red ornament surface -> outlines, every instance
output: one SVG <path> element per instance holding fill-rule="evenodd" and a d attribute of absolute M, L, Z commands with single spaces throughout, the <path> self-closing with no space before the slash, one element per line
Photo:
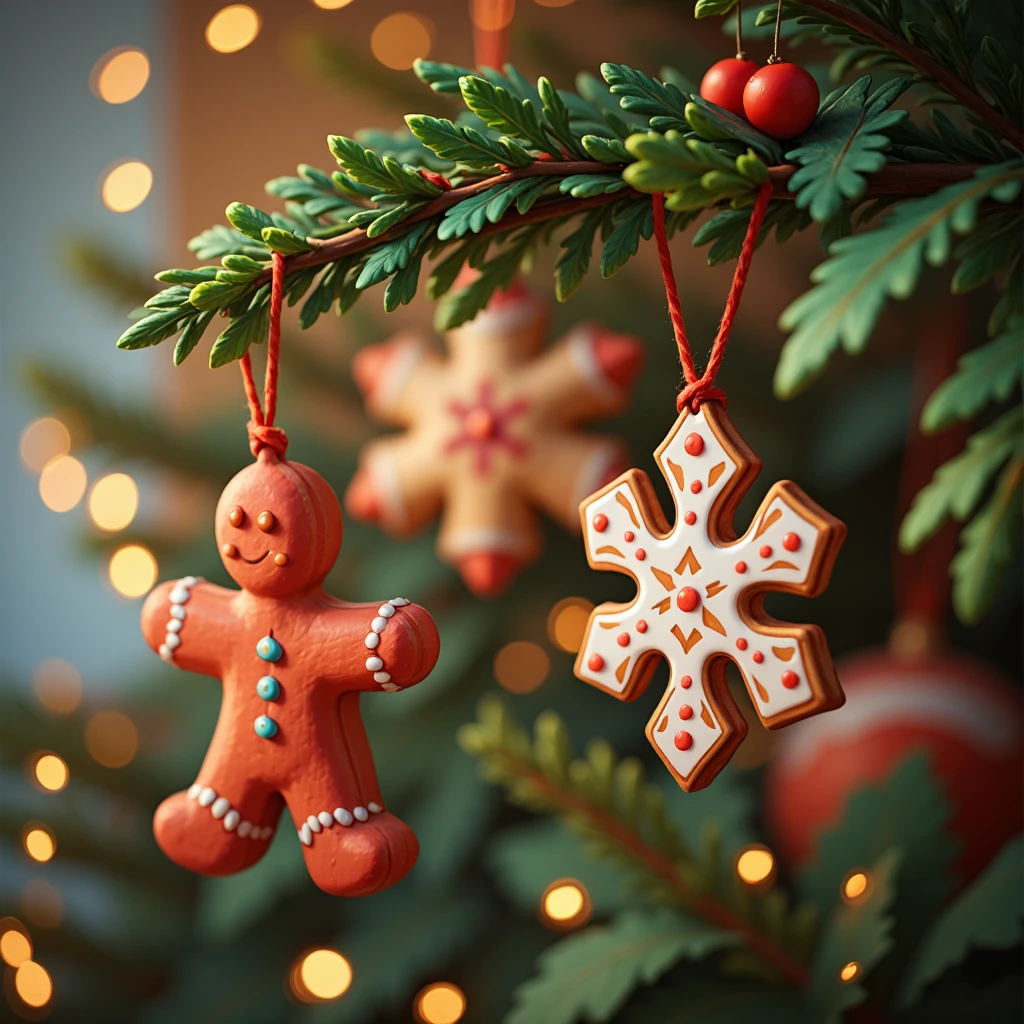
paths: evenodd
<path fill-rule="evenodd" d="M 814 78 L 803 68 L 795 64 L 782 62 L 761 67 L 746 83 L 743 94 L 743 107 L 746 118 L 759 130 L 776 139 L 791 139 L 805 132 L 816 116 L 819 102 L 819 90 Z"/>
<path fill-rule="evenodd" d="M 705 74 L 701 82 L 699 93 L 702 98 L 739 116 L 744 118 L 743 98 L 745 86 L 750 77 L 758 71 L 757 62 L 736 57 L 721 60 L 712 65 Z"/>
<path fill-rule="evenodd" d="M 996 670 L 975 659 L 948 651 L 916 659 L 898 659 L 883 650 L 852 657 L 836 666 L 848 701 L 842 709 L 785 732 L 769 769 L 766 787 L 766 815 L 776 848 L 793 866 L 813 858 L 818 837 L 841 819 L 846 802 L 857 788 L 879 783 L 916 751 L 930 754 L 932 773 L 942 784 L 953 809 L 951 830 L 964 845 L 956 868 L 963 884 L 976 876 L 1005 842 L 1020 831 L 1024 766 L 1021 725 L 1023 708 L 1019 689 Z"/>
<path fill-rule="evenodd" d="M 368 895 L 398 881 L 413 867 L 419 849 L 414 832 L 385 809 L 359 707 L 359 693 L 401 689 L 418 683 L 432 670 L 440 650 L 437 631 L 427 611 L 402 599 L 354 605 L 325 594 L 321 583 L 338 556 L 344 530 L 339 502 L 327 482 L 308 467 L 283 459 L 267 448 L 227 484 L 216 510 L 215 533 L 226 569 L 242 589 L 232 590 L 190 577 L 156 586 L 143 605 L 142 626 L 146 641 L 171 665 L 222 679 L 223 700 L 216 728 L 195 785 L 164 800 L 155 813 L 154 834 L 162 850 L 179 865 L 201 874 L 227 875 L 250 867 L 264 855 L 286 804 L 296 824 L 309 874 L 322 890 L 338 896 Z"/>

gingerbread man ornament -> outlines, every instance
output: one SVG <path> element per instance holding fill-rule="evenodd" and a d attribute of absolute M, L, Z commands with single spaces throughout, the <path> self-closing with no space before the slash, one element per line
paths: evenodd
<path fill-rule="evenodd" d="M 507 292 L 497 294 L 474 320 L 447 333 L 448 359 L 433 350 L 423 338 L 408 333 L 359 352 L 352 369 L 373 417 L 408 431 L 371 442 L 362 455 L 360 467 L 345 496 L 347 512 L 400 536 L 416 532 L 443 510 L 438 549 L 442 559 L 457 566 L 469 588 L 482 597 L 504 590 L 521 567 L 539 556 L 540 538 L 534 508 L 541 508 L 575 534 L 580 500 L 625 468 L 624 450 L 619 440 L 582 433 L 578 424 L 622 411 L 643 358 L 641 343 L 633 337 L 612 334 L 596 325 L 580 325 L 563 340 L 539 355 L 548 320 L 546 306 L 516 281 Z"/>
<path fill-rule="evenodd" d="M 588 499 L 580 506 L 588 560 L 594 569 L 630 574 L 638 585 L 635 599 L 627 604 L 602 604 L 592 612 L 574 671 L 582 679 L 623 700 L 633 700 L 645 691 L 660 657 L 669 663 L 669 685 L 645 733 L 684 791 L 699 790 L 711 782 L 745 736 L 746 724 L 727 688 L 725 671 L 728 660 L 737 664 L 762 724 L 774 729 L 844 703 L 822 631 L 817 626 L 784 624 L 764 613 L 763 597 L 770 590 L 812 596 L 823 591 L 846 531 L 844 524 L 824 511 L 789 480 L 771 487 L 747 532 L 738 540 L 733 529 L 734 510 L 760 470 L 760 461 L 736 431 L 718 402 L 706 400 L 695 414 L 686 408 L 654 455 L 673 495 L 676 521 L 670 528 L 647 475 L 634 468 Z"/>
<path fill-rule="evenodd" d="M 310 876 L 322 890 L 337 896 L 364 896 L 397 882 L 411 869 L 419 850 L 414 831 L 385 809 L 359 707 L 361 692 L 394 691 L 419 683 L 435 665 L 439 650 L 438 634 L 428 612 L 400 597 L 368 604 L 346 602 L 325 594 L 321 584 L 339 554 L 343 529 L 340 505 L 329 485 L 313 469 L 285 459 L 283 434 L 257 424 L 253 445 L 258 459 L 230 480 L 217 505 L 215 530 L 224 566 L 242 589 L 231 590 L 191 577 L 160 585 L 146 598 L 141 623 L 148 643 L 168 664 L 222 679 L 223 701 L 213 738 L 194 785 L 164 801 L 155 813 L 154 832 L 161 849 L 176 863 L 201 874 L 224 875 L 248 868 L 264 855 L 286 803 L 295 823 Z"/>

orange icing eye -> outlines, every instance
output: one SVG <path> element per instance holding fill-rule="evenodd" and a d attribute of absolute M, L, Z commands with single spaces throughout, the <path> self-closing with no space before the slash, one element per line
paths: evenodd
<path fill-rule="evenodd" d="M 260 530 L 264 532 L 269 532 L 274 528 L 275 522 L 275 517 L 270 511 L 261 511 L 257 517 L 257 524 Z"/>
<path fill-rule="evenodd" d="M 234 527 L 239 527 L 243 523 L 245 516 L 244 510 L 238 506 L 232 506 L 228 513 L 228 522 Z"/>

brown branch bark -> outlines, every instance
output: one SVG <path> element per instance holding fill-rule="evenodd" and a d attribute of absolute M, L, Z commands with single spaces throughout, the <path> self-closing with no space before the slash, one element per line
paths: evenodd
<path fill-rule="evenodd" d="M 1024 132 L 988 104 L 983 98 L 927 53 L 900 36 L 893 33 L 861 13 L 839 5 L 831 0 L 797 0 L 800 4 L 840 21 L 895 53 L 908 63 L 936 81 L 948 94 L 995 129 L 1000 136 L 1024 153 Z"/>

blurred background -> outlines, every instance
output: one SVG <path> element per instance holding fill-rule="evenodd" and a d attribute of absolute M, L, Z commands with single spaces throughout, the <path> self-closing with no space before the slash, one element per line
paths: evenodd
<path fill-rule="evenodd" d="M 352 522 L 327 590 L 355 601 L 401 592 L 434 612 L 444 644 L 432 679 L 397 701 L 368 696 L 363 707 L 385 796 L 420 836 L 421 861 L 409 879 L 369 901 L 333 901 L 309 882 L 292 829 L 283 827 L 260 865 L 233 879 L 199 879 L 178 869 L 155 848 L 149 820 L 161 798 L 191 783 L 217 719 L 219 684 L 165 667 L 146 648 L 137 625 L 142 598 L 155 581 L 191 573 L 227 584 L 213 541 L 212 510 L 223 483 L 248 460 L 243 394 L 234 368 L 211 372 L 200 357 L 174 369 L 167 346 L 132 354 L 115 349 L 127 312 L 151 295 L 155 270 L 192 264 L 185 244 L 236 200 L 267 207 L 262 184 L 304 162 L 330 169 L 325 137 L 371 126 L 399 130 L 405 112 L 451 114 L 451 104 L 418 83 L 409 69 L 416 57 L 472 65 L 474 31 L 467 4 L 424 0 L 264 0 L 225 8 L 214 0 L 44 0 L 5 9 L 3 200 L 8 245 L 0 287 L 3 510 L 12 535 L 0 552 L 3 659 L 0 947 L 7 1013 L 65 1021 L 499 1021 L 538 955 L 560 935 L 629 906 L 622 879 L 552 821 L 506 807 L 455 740 L 483 694 L 501 693 L 522 723 L 554 707 L 579 747 L 596 735 L 645 762 L 679 828 L 691 835 L 713 822 L 729 863 L 756 842 L 781 855 L 773 881 L 795 875 L 830 811 L 797 823 L 773 789 L 779 740 L 756 723 L 731 766 L 705 793 L 678 792 L 642 737 L 662 676 L 643 700 L 624 706 L 579 683 L 570 670 L 591 603 L 628 595 L 624 581 L 590 572 L 580 541 L 547 524 L 545 554 L 500 600 L 479 602 L 434 555 L 432 533 L 401 544 Z M 769 604 L 781 618 L 823 625 L 843 681 L 982 688 L 1013 737 L 997 740 L 984 722 L 969 743 L 935 713 L 861 748 L 855 733 L 830 738 L 861 771 L 849 785 L 873 783 L 921 747 L 943 762 L 962 880 L 972 877 L 1019 827 L 1020 564 L 1014 566 L 990 615 L 968 630 L 949 616 L 946 569 L 956 534 L 946 531 L 913 560 L 895 553 L 895 528 L 911 497 L 963 437 L 924 441 L 913 427 L 922 401 L 985 321 L 968 296 L 951 302 L 945 277 L 933 271 L 913 302 L 893 305 L 865 356 L 838 359 L 816 386 L 786 405 L 771 396 L 780 311 L 801 292 L 822 252 L 810 231 L 757 259 L 722 378 L 734 420 L 765 464 L 737 519 L 743 525 L 772 482 L 790 477 L 850 527 L 830 588 L 811 605 L 783 598 Z M 528 79 L 544 73 L 562 89 L 607 59 L 656 72 L 667 63 L 694 79 L 731 48 L 718 22 L 694 22 L 689 5 L 592 0 L 518 0 L 510 58 Z M 386 317 L 374 293 L 342 319 L 325 316 L 305 334 L 286 310 L 281 409 L 295 455 L 344 491 L 361 445 L 375 433 L 348 371 L 353 352 L 409 326 L 429 333 L 433 313 L 424 296 Z M 585 317 L 644 338 L 650 355 L 632 409 L 602 429 L 622 435 L 642 468 L 672 421 L 677 369 L 653 245 L 610 281 L 593 276 L 553 316 L 552 339 Z M 692 338 L 711 338 L 733 274 L 680 237 L 672 246 Z M 536 293 L 551 298 L 551 253 L 526 281 Z M 1019 984 L 1001 998 L 1015 1008 Z M 972 781 L 964 796 L 950 779 Z"/>

